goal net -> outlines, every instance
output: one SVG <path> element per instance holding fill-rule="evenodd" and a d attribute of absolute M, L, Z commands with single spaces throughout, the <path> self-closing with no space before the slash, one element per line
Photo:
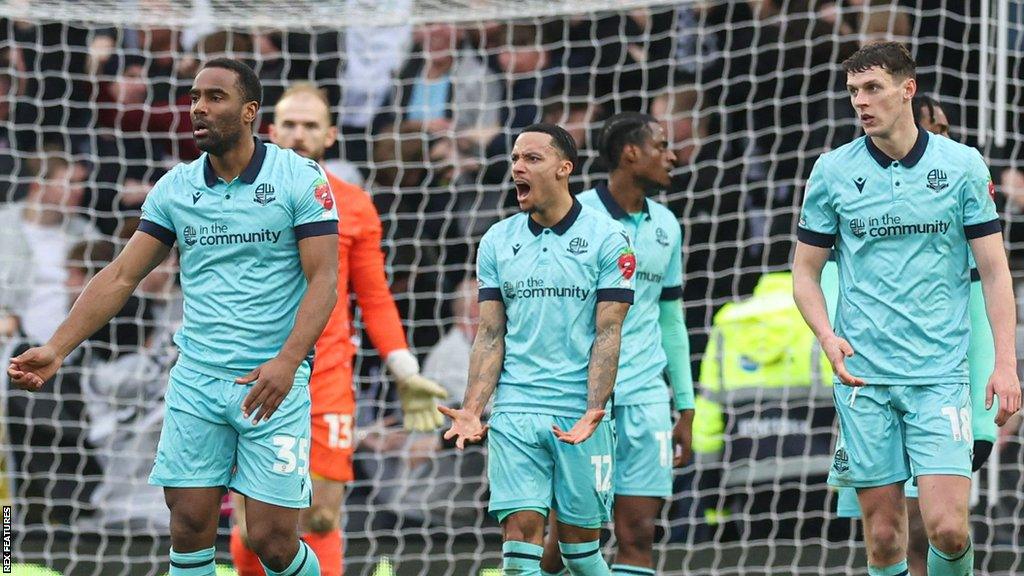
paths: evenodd
<path fill-rule="evenodd" d="M 882 37 L 903 40 L 917 59 L 919 92 L 934 96 L 949 118 L 952 138 L 980 148 L 992 169 L 1014 276 L 1020 281 L 1024 241 L 1024 80 L 1024 9 L 1019 2 L 761 0 L 672 2 L 653 0 L 296 0 L 291 2 L 242 0 L 8 0 L 0 6 L 0 361 L 51 335 L 85 281 L 114 257 L 135 229 L 146 192 L 172 165 L 198 157 L 188 116 L 190 82 L 202 60 L 221 55 L 244 59 L 258 71 L 266 95 L 258 125 L 265 138 L 276 100 L 293 82 L 309 81 L 327 90 L 340 142 L 328 151 L 327 169 L 367 189 L 382 218 L 387 270 L 408 336 L 426 371 L 461 399 L 473 330 L 475 245 L 490 224 L 517 211 L 506 164 L 512 135 L 537 120 L 558 122 L 574 136 L 582 155 L 570 185 L 578 193 L 607 177 L 595 143 L 604 119 L 619 111 L 648 111 L 664 122 L 678 163 L 671 187 L 655 196 L 675 213 L 684 232 L 685 306 L 699 397 L 694 460 L 676 473 L 675 495 L 656 524 L 658 574 L 867 574 L 858 524 L 835 516 L 835 494 L 825 486 L 835 417 L 818 354 L 805 338 L 736 339 L 735 333 L 768 325 L 765 317 L 749 313 L 739 331 L 719 310 L 768 289 L 790 265 L 802 188 L 817 156 L 860 135 L 839 63 L 862 43 Z M 149 277 L 113 322 L 68 359 L 57 380 L 32 395 L 0 385 L 3 483 L 0 498 L 11 507 L 14 573 L 165 574 L 168 568 L 168 519 L 160 491 L 146 484 L 162 421 L 167 374 L 176 357 L 170 337 L 180 321 L 182 304 L 173 257 Z M 360 340 L 356 369 L 355 479 L 346 495 L 344 526 L 348 574 L 498 574 L 501 530 L 486 511 L 485 449 L 476 447 L 461 454 L 435 434 L 404 434 L 396 394 L 368 337 Z M 1011 574 L 1024 571 L 1024 461 L 1019 422 L 997 440 L 994 455 L 976 479 L 971 518 L 980 573 Z M 217 560 L 228 566 L 229 504 L 224 503 Z M 767 392 L 757 379 L 770 374 L 786 383 Z"/>

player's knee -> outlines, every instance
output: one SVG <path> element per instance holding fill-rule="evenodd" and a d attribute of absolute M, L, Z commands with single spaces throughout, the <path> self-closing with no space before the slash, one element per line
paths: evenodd
<path fill-rule="evenodd" d="M 212 541 L 216 530 L 216 519 L 203 511 L 181 507 L 172 511 L 170 527 L 172 542 L 181 549 L 204 548 L 210 545 L 206 540 Z"/>
<path fill-rule="evenodd" d="M 871 544 L 870 554 L 875 558 L 887 561 L 894 559 L 898 560 L 904 553 L 903 539 L 897 528 L 893 525 L 882 523 L 877 523 L 869 528 L 870 532 L 869 540 Z"/>
<path fill-rule="evenodd" d="M 541 517 L 533 518 L 536 515 L 526 512 L 519 512 L 513 514 L 506 519 L 503 524 L 503 540 L 508 541 L 535 542 L 539 542 L 543 540 L 544 523 Z"/>
<path fill-rule="evenodd" d="M 315 505 L 306 510 L 305 523 L 305 527 L 307 531 L 320 534 L 331 532 L 339 528 L 340 516 L 339 511 L 320 505 Z"/>
<path fill-rule="evenodd" d="M 248 543 L 250 548 L 260 559 L 264 565 L 285 567 L 290 563 L 294 556 L 295 534 L 294 529 L 284 532 L 271 525 L 255 525 L 249 522 L 248 529 Z"/>
<path fill-rule="evenodd" d="M 930 529 L 928 534 L 931 545 L 943 552 L 949 554 L 954 554 L 966 548 L 969 539 L 968 528 L 966 524 L 959 522 L 954 519 L 948 520 L 943 519 Z"/>
<path fill-rule="evenodd" d="M 616 525 L 616 537 L 620 556 L 627 553 L 631 556 L 639 554 L 649 554 L 652 547 L 655 533 L 655 528 L 653 518 L 621 525 Z"/>

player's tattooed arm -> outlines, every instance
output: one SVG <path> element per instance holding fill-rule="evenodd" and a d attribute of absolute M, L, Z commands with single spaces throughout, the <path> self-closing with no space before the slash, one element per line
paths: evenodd
<path fill-rule="evenodd" d="M 630 305 L 620 302 L 605 301 L 597 303 L 596 324 L 596 338 L 592 349 L 588 373 L 588 410 L 603 410 L 611 395 L 616 379 L 619 357 L 623 322 Z"/>
<path fill-rule="evenodd" d="M 477 415 L 481 414 L 496 387 L 503 364 L 505 348 L 506 319 L 504 303 L 500 301 L 485 301 L 480 303 L 480 318 L 477 334 L 471 350 L 467 391 L 463 403 L 463 408 Z"/>

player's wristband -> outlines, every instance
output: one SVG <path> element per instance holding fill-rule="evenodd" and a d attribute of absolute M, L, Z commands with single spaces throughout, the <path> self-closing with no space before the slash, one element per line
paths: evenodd
<path fill-rule="evenodd" d="M 399 349 L 389 353 L 385 360 L 385 363 L 388 370 L 396 380 L 401 380 L 420 373 L 420 367 L 417 358 L 407 349 Z"/>

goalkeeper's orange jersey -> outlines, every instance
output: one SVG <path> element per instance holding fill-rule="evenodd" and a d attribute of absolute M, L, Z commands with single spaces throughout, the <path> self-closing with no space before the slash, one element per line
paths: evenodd
<path fill-rule="evenodd" d="M 380 248 L 382 232 L 379 216 L 368 194 L 357 186 L 345 182 L 328 172 L 327 176 L 338 208 L 339 220 L 339 253 L 338 300 L 324 331 L 316 343 L 316 354 L 310 388 L 313 413 L 350 412 L 354 409 L 354 391 L 352 381 L 352 365 L 356 350 L 352 337 L 352 319 L 350 297 L 350 288 L 362 313 L 368 335 L 383 359 L 394 350 L 407 348 L 404 332 L 397 309 L 389 289 L 384 267 L 384 256 Z"/>

